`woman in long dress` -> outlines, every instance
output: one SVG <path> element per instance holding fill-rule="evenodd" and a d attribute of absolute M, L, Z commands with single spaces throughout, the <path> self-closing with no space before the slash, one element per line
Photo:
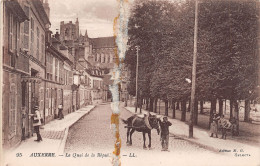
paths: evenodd
<path fill-rule="evenodd" d="M 211 133 L 210 137 L 213 137 L 215 133 L 217 139 L 218 137 L 218 120 L 220 119 L 218 115 L 217 117 L 217 114 L 214 114 L 213 118 L 213 122 L 211 124 L 210 129 L 210 133 Z"/>

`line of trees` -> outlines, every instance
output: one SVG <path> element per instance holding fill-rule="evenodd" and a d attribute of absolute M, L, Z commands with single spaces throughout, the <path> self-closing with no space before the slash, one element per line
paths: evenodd
<path fill-rule="evenodd" d="M 257 40 L 259 4 L 256 0 L 242 1 L 210 1 L 200 1 L 199 5 L 198 28 L 198 48 L 196 97 L 194 122 L 197 123 L 198 113 L 198 104 L 203 105 L 203 101 L 211 101 L 210 120 L 211 123 L 213 113 L 216 112 L 216 107 L 217 99 L 219 102 L 219 113 L 223 115 L 223 100 L 230 100 L 231 104 L 234 108 L 235 115 L 231 113 L 230 118 L 235 117 L 238 121 L 238 100 L 245 100 L 246 106 L 245 117 L 248 117 L 249 111 L 249 101 L 257 98 L 257 91 L 259 70 L 259 56 Z M 154 1 L 156 0 L 144 1 L 139 0 L 134 4 L 129 21 L 128 31 L 129 37 L 128 42 L 129 48 L 126 54 L 125 62 L 131 72 L 131 81 L 128 87 L 128 91 L 131 95 L 135 95 L 136 53 L 135 46 L 140 45 L 139 58 L 139 67 L 138 92 L 141 100 L 145 99 L 150 111 L 156 112 L 158 98 L 165 101 L 165 114 L 168 115 L 168 106 L 170 101 L 173 108 L 173 118 L 175 118 L 175 104 L 177 108 L 181 104 L 182 117 L 181 120 L 185 121 L 186 107 L 186 102 L 190 100 L 191 86 L 185 79 L 187 78 L 191 79 L 193 48 L 194 24 L 194 14 L 195 6 L 194 1 L 189 0 L 172 2 L 166 1 Z M 250 119 L 245 118 L 246 122 Z"/>

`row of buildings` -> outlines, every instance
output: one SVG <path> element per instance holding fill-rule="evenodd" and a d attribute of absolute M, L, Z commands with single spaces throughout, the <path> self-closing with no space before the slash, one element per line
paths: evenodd
<path fill-rule="evenodd" d="M 28 114 L 34 113 L 34 106 L 38 105 L 45 124 L 51 121 L 57 117 L 58 112 L 57 108 L 59 104 L 63 104 L 63 111 L 64 115 L 68 114 L 76 110 L 89 104 L 97 104 L 102 102 L 111 100 L 111 94 L 109 90 L 110 80 L 114 64 L 115 41 L 114 37 L 88 38 L 87 30 L 83 36 L 79 30 L 79 23 L 78 18 L 74 24 L 71 20 L 69 23 L 60 22 L 60 31 L 53 34 L 50 30 L 51 23 L 49 19 L 50 13 L 49 5 L 47 0 L 3 0 L 3 14 L 2 18 L 3 26 L 3 48 L 2 52 L 3 64 L 2 108 L 3 146 L 6 150 L 18 144 L 22 140 L 32 136 L 33 131 L 32 122 Z"/>

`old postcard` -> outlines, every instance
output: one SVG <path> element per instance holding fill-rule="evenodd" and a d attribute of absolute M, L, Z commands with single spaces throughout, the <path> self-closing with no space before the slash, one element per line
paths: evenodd
<path fill-rule="evenodd" d="M 0 36 L 1 68 L 1 109 L 1 166 L 46 166 L 97 165 L 130 166 L 134 165 L 151 166 L 168 166 L 172 165 L 185 166 L 203 165 L 260 166 L 260 97 L 260 2 L 256 0 L 1 0 Z"/>

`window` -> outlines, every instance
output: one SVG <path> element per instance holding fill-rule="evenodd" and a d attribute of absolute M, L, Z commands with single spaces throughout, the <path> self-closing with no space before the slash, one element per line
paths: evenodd
<path fill-rule="evenodd" d="M 29 50 L 29 21 L 25 20 L 27 21 L 24 21 L 24 30 L 23 34 L 24 32 L 23 39 L 23 48 L 27 50 Z M 30 9 L 28 6 L 24 6 L 24 10 L 27 17 L 29 17 L 29 13 Z"/>
<path fill-rule="evenodd" d="M 34 55 L 34 21 L 32 17 L 31 20 L 31 42 L 30 51 L 31 55 Z"/>
<path fill-rule="evenodd" d="M 9 40 L 8 46 L 10 51 L 13 51 L 13 21 L 14 23 L 13 18 L 13 14 L 11 13 L 9 14 L 8 23 L 8 29 L 9 35 L 8 38 L 9 36 L 8 42 Z"/>
<path fill-rule="evenodd" d="M 102 63 L 105 63 L 105 54 L 102 54 Z"/>
<path fill-rule="evenodd" d="M 24 24 L 24 35 L 23 44 L 23 48 L 28 50 L 29 48 L 29 21 L 25 21 Z"/>
<path fill-rule="evenodd" d="M 101 55 L 99 55 L 98 60 L 98 62 L 101 62 Z"/>
<path fill-rule="evenodd" d="M 45 41 L 43 33 L 41 36 L 41 55 L 42 53 L 41 59 L 42 57 L 41 62 L 44 63 L 45 51 Z"/>
<path fill-rule="evenodd" d="M 15 46 L 16 50 L 17 56 L 19 56 L 20 46 L 20 23 L 18 22 L 15 23 L 17 24 L 16 31 L 16 48 Z"/>
<path fill-rule="evenodd" d="M 110 55 L 108 53 L 107 58 L 107 63 L 110 63 Z"/>
<path fill-rule="evenodd" d="M 41 57 L 39 53 L 40 43 L 39 42 L 40 38 L 39 40 L 40 36 L 39 28 L 37 26 L 36 30 L 37 38 L 37 47 L 35 48 L 37 48 L 36 52 L 36 56 L 38 60 L 41 60 Z"/>
<path fill-rule="evenodd" d="M 65 30 L 65 36 L 68 36 L 69 34 L 69 29 L 67 27 Z"/>
<path fill-rule="evenodd" d="M 13 67 L 15 67 L 15 64 L 16 56 L 19 50 L 19 42 L 20 36 L 19 38 L 20 32 L 20 25 L 16 18 L 14 17 L 12 13 L 9 13 L 8 18 L 8 47 L 9 51 L 13 53 L 12 55 L 11 53 L 11 64 L 9 64 Z"/>
<path fill-rule="evenodd" d="M 57 83 L 58 79 L 58 59 L 55 58 L 55 72 L 54 77 L 55 75 L 55 80 Z"/>

